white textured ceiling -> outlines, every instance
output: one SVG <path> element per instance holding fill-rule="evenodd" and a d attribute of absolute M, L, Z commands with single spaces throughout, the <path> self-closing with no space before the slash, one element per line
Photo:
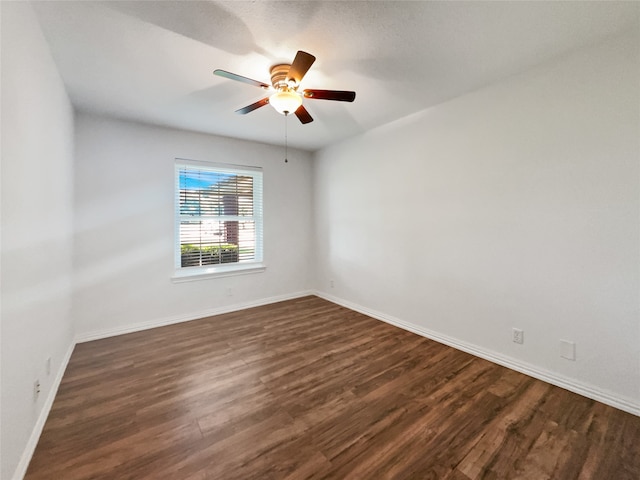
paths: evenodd
<path fill-rule="evenodd" d="M 358 93 L 354 104 L 306 99 L 304 104 L 316 121 L 302 126 L 294 116 L 288 118 L 288 144 L 311 151 L 481 87 L 581 47 L 598 42 L 622 30 L 639 27 L 639 2 L 512 2 L 358 1 L 224 2 L 202 1 L 79 1 L 32 2 L 74 105 L 80 110 L 168 126 L 282 145 L 285 119 L 268 105 L 244 116 L 233 112 L 266 96 L 261 89 L 212 75 L 216 67 L 268 83 L 270 65 L 291 62 L 298 49 L 312 53 L 318 58 L 302 82 L 302 88 L 354 90 Z"/>

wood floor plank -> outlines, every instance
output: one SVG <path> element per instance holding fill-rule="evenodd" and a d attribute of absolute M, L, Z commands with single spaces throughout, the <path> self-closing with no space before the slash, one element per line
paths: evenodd
<path fill-rule="evenodd" d="M 25 478 L 29 480 L 53 479 L 76 480 L 198 480 L 271 479 L 275 480 L 366 479 L 474 480 L 478 479 L 637 480 L 640 476 L 640 417 L 634 416 L 370 318 L 316 297 L 308 297 L 77 345 L 72 356 Z"/>

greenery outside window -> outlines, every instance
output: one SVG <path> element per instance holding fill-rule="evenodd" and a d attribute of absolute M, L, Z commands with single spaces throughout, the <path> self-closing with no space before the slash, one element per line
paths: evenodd
<path fill-rule="evenodd" d="M 262 170 L 257 167 L 251 167 L 177 159 L 175 169 L 175 216 L 176 220 L 175 263 L 176 272 L 173 280 L 190 279 L 189 277 L 216 276 L 263 271 L 262 256 L 263 223 L 262 216 Z"/>

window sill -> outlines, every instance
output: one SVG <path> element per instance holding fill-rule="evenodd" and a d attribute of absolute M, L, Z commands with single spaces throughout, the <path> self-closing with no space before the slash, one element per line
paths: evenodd
<path fill-rule="evenodd" d="M 262 263 L 251 263 L 247 264 L 230 265 L 211 267 L 189 267 L 177 269 L 171 278 L 172 283 L 177 283 L 224 277 L 265 272 L 267 266 Z"/>

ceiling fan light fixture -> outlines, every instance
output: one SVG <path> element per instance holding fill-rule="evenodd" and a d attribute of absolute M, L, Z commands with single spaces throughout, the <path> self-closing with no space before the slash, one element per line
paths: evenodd
<path fill-rule="evenodd" d="M 306 89 L 301 92 L 298 91 L 301 81 L 315 60 L 315 56 L 303 51 L 298 51 L 291 64 L 277 64 L 270 67 L 271 85 L 223 70 L 216 69 L 213 74 L 229 79 L 245 83 L 269 90 L 273 89 L 274 93 L 234 112 L 244 115 L 268 104 L 272 105 L 277 112 L 286 116 L 293 113 L 303 125 L 313 122 L 313 118 L 305 108 L 302 97 L 315 99 L 348 102 L 353 102 L 357 93 L 353 91 Z"/>
<path fill-rule="evenodd" d="M 269 97 L 269 103 L 273 106 L 275 110 L 281 114 L 286 115 L 293 113 L 302 105 L 302 99 L 301 95 L 292 90 L 286 89 L 278 91 Z"/>

